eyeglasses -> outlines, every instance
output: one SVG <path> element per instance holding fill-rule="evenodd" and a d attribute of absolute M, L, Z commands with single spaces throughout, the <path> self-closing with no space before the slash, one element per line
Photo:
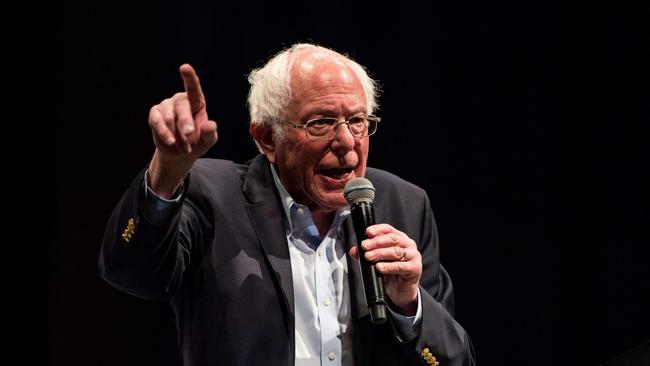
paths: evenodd
<path fill-rule="evenodd" d="M 381 121 L 381 118 L 374 115 L 367 115 L 359 114 L 350 117 L 346 120 L 340 122 L 337 118 L 331 117 L 321 117 L 309 120 L 303 124 L 298 124 L 283 120 L 277 119 L 277 121 L 291 126 L 295 128 L 300 128 L 304 129 L 308 140 L 313 141 L 332 140 L 336 135 L 337 128 L 342 124 L 347 124 L 350 132 L 355 139 L 360 139 L 374 134 L 377 130 L 378 123 Z"/>

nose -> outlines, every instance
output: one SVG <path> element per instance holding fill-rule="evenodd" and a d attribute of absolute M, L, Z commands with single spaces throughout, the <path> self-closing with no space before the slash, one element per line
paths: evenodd
<path fill-rule="evenodd" d="M 353 149 L 357 141 L 352 134 L 349 128 L 349 125 L 344 121 L 342 121 L 337 124 L 337 127 L 335 131 L 335 135 L 331 143 L 331 150 L 338 155 L 343 154 Z"/>

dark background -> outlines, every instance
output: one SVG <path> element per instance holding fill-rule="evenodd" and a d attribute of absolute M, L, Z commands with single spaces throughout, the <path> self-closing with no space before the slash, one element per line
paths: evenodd
<path fill-rule="evenodd" d="M 35 357 L 54 365 L 176 365 L 174 321 L 166 304 L 141 300 L 115 290 L 98 278 L 96 263 L 105 224 L 114 205 L 133 177 L 147 164 L 154 147 L 146 123 L 149 107 L 183 88 L 177 69 L 182 62 L 192 62 L 201 77 L 211 118 L 219 122 L 220 141 L 207 155 L 243 162 L 256 154 L 247 132 L 246 74 L 282 48 L 299 41 L 312 41 L 345 52 L 365 66 L 382 85 L 381 109 L 377 112 L 384 120 L 372 142 L 369 165 L 389 170 L 428 190 L 440 230 L 441 258 L 455 284 L 457 318 L 473 339 L 479 365 L 596 365 L 650 339 L 649 170 L 648 8 L 586 4 L 459 2 L 427 5 L 395 2 L 355 5 L 346 1 L 310 2 L 282 5 L 274 3 L 185 1 L 180 3 L 139 3 L 93 2 L 65 5 L 50 32 L 56 32 L 54 115 L 50 135 L 34 150 L 46 163 L 25 169 L 43 179 L 29 180 L 22 186 L 30 193 L 18 215 L 35 216 L 40 223 L 23 234 L 38 244 L 26 248 L 32 268 L 44 269 L 43 273 L 18 273 L 25 282 L 16 293 L 20 303 L 16 336 L 31 346 L 17 351 L 25 363 Z"/>

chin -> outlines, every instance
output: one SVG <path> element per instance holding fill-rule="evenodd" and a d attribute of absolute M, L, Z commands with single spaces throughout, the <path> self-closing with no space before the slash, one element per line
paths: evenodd
<path fill-rule="evenodd" d="M 315 203 L 321 211 L 334 211 L 338 209 L 342 208 L 348 205 L 348 204 L 343 195 L 342 190 L 338 191 L 329 193 L 319 196 Z"/>

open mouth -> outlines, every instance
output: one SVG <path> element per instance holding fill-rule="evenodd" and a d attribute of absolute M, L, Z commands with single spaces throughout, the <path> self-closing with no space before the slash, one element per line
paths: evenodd
<path fill-rule="evenodd" d="M 326 169 L 320 169 L 318 170 L 318 174 L 320 174 L 335 180 L 340 180 L 348 178 L 351 173 L 352 173 L 353 169 L 354 168 L 330 168 Z"/>

